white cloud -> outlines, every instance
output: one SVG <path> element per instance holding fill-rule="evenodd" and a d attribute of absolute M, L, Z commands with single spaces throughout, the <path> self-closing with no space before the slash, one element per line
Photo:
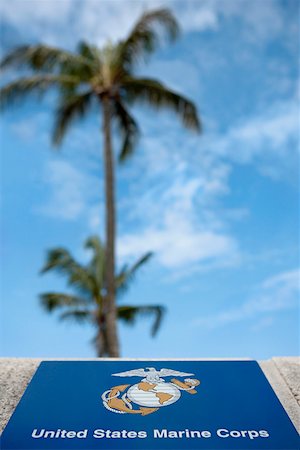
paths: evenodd
<path fill-rule="evenodd" d="M 87 0 L 12 0 L 9 2 L 2 2 L 1 12 L 3 19 L 27 36 L 27 39 L 34 37 L 50 44 L 59 44 L 63 46 L 73 46 L 82 38 L 89 40 L 100 45 L 108 39 L 118 40 L 128 33 L 134 22 L 143 11 L 149 8 L 158 7 L 166 3 L 162 1 L 150 1 L 146 0 L 142 2 L 117 0 L 111 1 Z M 74 43 L 74 36 L 76 36 L 76 40 Z"/>
<path fill-rule="evenodd" d="M 151 227 L 147 228 L 137 235 L 133 234 L 123 235 L 120 237 L 119 248 L 119 254 L 121 258 L 131 257 L 150 250 L 155 252 L 158 260 L 164 267 L 171 268 L 185 267 L 196 262 L 220 258 L 230 258 L 236 251 L 236 245 L 233 238 L 224 234 L 218 233 L 211 231 L 198 231 L 195 229 L 184 220 L 180 224 L 177 220 L 173 225 L 169 224 L 164 227 L 160 228 Z"/>
<path fill-rule="evenodd" d="M 214 1 L 210 2 L 204 1 L 200 2 L 190 1 L 185 1 L 183 6 L 178 7 L 178 17 L 183 29 L 186 31 L 203 31 L 208 29 L 212 30 L 216 30 L 219 26 L 219 17 L 217 5 Z M 174 5 L 174 2 L 169 2 L 169 5 Z"/>
<path fill-rule="evenodd" d="M 217 20 L 215 9 L 206 4 L 205 7 L 195 7 L 194 3 L 189 2 L 189 8 L 182 8 L 177 6 L 173 1 L 153 0 L 144 0 L 141 2 L 130 0 L 98 1 L 100 0 L 86 0 L 82 1 L 78 0 L 30 0 L 26 1 L 22 0 L 12 0 L 9 2 L 3 2 L 1 5 L 2 18 L 9 22 L 18 28 L 31 24 L 30 32 L 42 33 L 43 28 L 50 29 L 53 27 L 53 31 L 59 25 L 63 23 L 67 23 L 77 30 L 80 34 L 84 34 L 100 43 L 105 39 L 111 38 L 116 39 L 121 38 L 129 32 L 134 22 L 145 10 L 158 8 L 166 6 L 170 7 L 174 10 L 184 11 L 184 17 L 179 17 L 184 28 L 190 30 L 200 30 L 216 26 Z"/>
<path fill-rule="evenodd" d="M 272 105 L 272 109 L 266 111 L 245 122 L 235 129 L 231 129 L 227 137 L 228 142 L 224 142 L 230 152 L 230 147 L 236 145 L 241 144 L 243 150 L 236 156 L 246 162 L 250 160 L 259 152 L 263 151 L 263 149 L 270 148 L 272 152 L 280 153 L 286 155 L 286 146 L 293 137 L 298 139 L 299 125 L 299 105 L 295 102 L 285 102 L 278 105 Z"/>
<path fill-rule="evenodd" d="M 1 11 L 3 19 L 4 19 L 18 25 L 31 21 L 33 26 L 40 22 L 40 27 L 45 22 L 51 23 L 57 21 L 64 20 L 71 10 L 72 4 L 72 0 L 43 0 L 42 2 L 39 0 L 13 0 L 10 2 L 1 2 Z"/>
<path fill-rule="evenodd" d="M 141 1 L 127 0 L 102 1 L 96 0 L 12 0 L 1 3 L 1 13 L 4 20 L 8 22 L 25 35 L 48 42 L 65 45 L 74 45 L 73 39 L 75 35 L 77 40 L 84 37 L 101 45 L 107 39 L 118 39 L 126 35 L 139 15 L 146 10 L 162 7 L 169 7 L 176 13 L 184 31 L 218 30 L 222 19 L 234 18 L 245 22 L 245 30 L 249 39 L 255 39 L 261 44 L 263 40 L 269 40 L 283 29 L 284 23 L 280 7 L 272 0 L 253 0 L 245 9 L 244 2 L 237 0 L 211 0 L 176 2 L 172 0 L 145 0 Z M 66 26 L 70 32 L 66 34 Z"/>
<path fill-rule="evenodd" d="M 13 0 L 6 2 L 1 2 L 1 11 L 2 21 L 7 23 L 12 26 L 26 38 L 33 37 L 52 44 L 61 42 L 62 32 L 62 28 L 58 36 L 59 29 L 64 25 L 64 34 L 65 32 L 66 23 L 70 17 L 71 11 L 74 6 L 72 0 L 22 0 Z"/>
<path fill-rule="evenodd" d="M 274 178 L 279 178 L 282 176 L 290 176 L 291 170 L 295 169 L 295 163 L 298 157 L 299 145 L 299 108 L 298 101 L 293 100 L 272 104 L 265 110 L 252 116 L 245 118 L 231 127 L 222 135 L 218 135 L 207 137 L 206 143 L 207 151 L 214 153 L 217 157 L 224 158 L 235 163 L 244 164 L 255 163 L 258 169 L 265 175 Z"/>
<path fill-rule="evenodd" d="M 263 319 L 263 315 L 296 308 L 299 306 L 299 291 L 300 269 L 296 269 L 280 273 L 267 279 L 261 283 L 257 290 L 257 294 L 235 308 L 228 308 L 211 316 L 198 318 L 193 321 L 195 326 L 203 326 L 209 328 L 214 328 L 247 319 Z"/>
<path fill-rule="evenodd" d="M 56 159 L 48 161 L 44 175 L 44 180 L 50 188 L 50 195 L 48 199 L 43 205 L 38 208 L 38 211 L 48 216 L 65 220 L 72 220 L 76 219 L 84 212 L 87 207 L 87 200 L 89 196 L 88 192 L 92 189 L 91 179 L 85 175 L 70 163 L 63 160 Z"/>
<path fill-rule="evenodd" d="M 281 32 L 284 25 L 282 10 L 280 4 L 273 0 L 253 0 L 247 4 L 246 8 L 244 1 L 234 0 L 215 0 L 220 14 L 224 16 L 224 17 L 237 19 L 244 22 L 243 30 L 250 41 L 254 41 L 261 45 L 264 40 L 270 41 L 275 35 Z"/>
<path fill-rule="evenodd" d="M 216 222 L 213 212 L 204 207 L 200 216 L 196 205 L 198 196 L 205 195 L 205 181 L 200 178 L 186 176 L 186 172 L 181 172 L 180 163 L 176 170 L 173 166 L 173 180 L 168 180 L 168 185 L 157 185 L 147 190 L 143 196 L 139 196 L 137 204 L 131 205 L 134 212 L 133 219 L 134 223 L 141 222 L 141 227 L 133 229 L 130 233 L 126 231 L 121 233 L 118 243 L 118 253 L 121 258 L 135 257 L 146 251 L 154 251 L 160 264 L 169 269 L 184 269 L 188 266 L 191 272 L 194 266 L 201 263 L 211 264 L 212 261 L 224 262 L 236 257 L 238 250 L 238 246 L 234 238 L 222 228 L 222 224 Z M 215 189 L 220 190 L 210 186 L 210 181 L 208 181 L 208 192 Z"/>

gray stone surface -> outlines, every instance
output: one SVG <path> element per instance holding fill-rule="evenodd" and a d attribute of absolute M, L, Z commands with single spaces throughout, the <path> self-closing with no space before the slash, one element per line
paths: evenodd
<path fill-rule="evenodd" d="M 279 357 L 266 361 L 261 361 L 260 365 L 282 404 L 286 410 L 298 431 L 300 432 L 300 388 L 299 384 L 300 376 L 300 358 L 292 357 Z M 30 381 L 39 364 L 42 359 L 0 358 L 0 433 L 2 431 L 18 403 L 26 387 Z"/>
<path fill-rule="evenodd" d="M 300 358 L 293 358 L 293 363 L 289 369 L 289 358 L 281 358 L 279 359 L 284 360 L 286 371 L 286 377 L 289 378 L 289 385 L 280 371 L 276 362 L 279 358 L 273 358 L 272 360 L 264 361 L 260 361 L 260 365 L 280 401 L 288 414 L 296 429 L 300 432 L 300 406 L 297 400 L 300 394 L 298 381 L 300 376 Z M 293 372 L 294 376 L 290 376 L 290 372 Z"/>
<path fill-rule="evenodd" d="M 0 431 L 1 433 L 7 422 L 19 401 L 24 391 L 36 370 L 39 364 L 40 360 L 34 359 L 28 359 L 11 358 L 7 359 L 0 359 Z"/>
<path fill-rule="evenodd" d="M 283 358 L 277 357 L 278 358 L 273 358 L 273 360 L 282 377 L 283 377 L 292 393 L 295 398 L 300 406 L 300 378 L 299 374 L 300 358 L 294 357 Z"/>

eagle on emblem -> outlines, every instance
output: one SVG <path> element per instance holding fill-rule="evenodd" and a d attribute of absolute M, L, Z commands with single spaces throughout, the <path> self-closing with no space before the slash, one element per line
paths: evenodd
<path fill-rule="evenodd" d="M 146 367 L 147 371 L 143 368 L 131 370 L 114 374 L 112 376 L 129 377 L 133 376 L 142 377 L 144 381 L 154 382 L 155 383 L 164 382 L 163 378 L 159 377 L 176 376 L 180 377 L 189 376 L 193 376 L 193 373 L 187 373 L 178 371 L 171 369 L 166 369 L 164 368 L 159 370 L 159 371 L 152 367 Z"/>
<path fill-rule="evenodd" d="M 163 368 L 159 370 L 153 367 L 145 367 L 112 374 L 112 376 L 125 377 L 139 377 L 143 379 L 138 383 L 133 385 L 128 384 L 124 385 L 116 386 L 106 391 L 102 395 L 103 405 L 110 411 L 121 414 L 129 413 L 145 415 L 155 412 L 161 407 L 170 405 L 178 400 L 181 396 L 181 392 L 184 391 L 190 394 L 197 394 L 195 387 L 200 384 L 200 380 L 189 378 L 185 378 L 182 382 L 176 378 L 172 378 L 169 383 L 164 380 L 165 377 L 190 377 L 194 375 L 193 373 L 187 373 L 171 369 Z M 139 405 L 138 409 L 133 408 L 133 405 Z"/>

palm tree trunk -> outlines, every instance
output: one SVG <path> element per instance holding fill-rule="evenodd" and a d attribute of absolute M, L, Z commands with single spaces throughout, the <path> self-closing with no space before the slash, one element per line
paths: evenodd
<path fill-rule="evenodd" d="M 101 357 L 110 356 L 108 350 L 107 346 L 107 342 L 105 330 L 105 325 L 102 319 L 101 319 L 97 321 L 97 323 L 98 329 L 97 334 L 94 340 L 94 344 L 96 349 L 97 355 L 97 356 L 101 358 Z"/>
<path fill-rule="evenodd" d="M 119 357 L 119 343 L 117 329 L 115 293 L 115 210 L 114 187 L 114 166 L 111 137 L 111 106 L 109 97 L 103 97 L 103 123 L 104 145 L 105 189 L 106 221 L 106 284 L 107 292 L 104 305 L 104 310 L 106 325 L 106 333 L 107 347 L 110 357 Z"/>
<path fill-rule="evenodd" d="M 104 357 L 106 356 L 104 340 L 104 334 L 102 330 L 98 328 L 98 332 L 93 342 L 95 346 L 97 354 L 97 355 L 99 358 Z"/>

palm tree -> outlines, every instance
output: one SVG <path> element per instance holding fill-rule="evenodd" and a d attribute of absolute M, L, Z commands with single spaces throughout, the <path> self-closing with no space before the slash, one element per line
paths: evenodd
<path fill-rule="evenodd" d="M 96 347 L 97 355 L 101 357 L 111 355 L 107 339 L 107 324 L 105 306 L 105 300 L 107 288 L 105 277 L 106 259 L 104 247 L 97 236 L 90 236 L 85 243 L 85 248 L 92 250 L 92 258 L 88 264 L 83 265 L 76 261 L 69 251 L 64 248 L 54 248 L 48 252 L 45 264 L 40 273 L 54 271 L 66 277 L 69 285 L 74 293 L 48 292 L 40 295 L 41 302 L 48 312 L 60 310 L 60 319 L 73 319 L 79 322 L 89 323 L 96 326 L 97 332 L 93 341 Z M 163 307 L 159 305 L 145 305 L 135 306 L 122 304 L 116 306 L 116 313 L 117 319 L 133 325 L 137 317 L 145 315 L 153 315 L 152 336 L 156 334 L 161 323 L 164 311 Z M 134 278 L 138 270 L 151 258 L 152 252 L 144 255 L 132 266 L 125 265 L 115 276 L 116 293 L 121 294 L 125 292 Z"/>
<path fill-rule="evenodd" d="M 79 44 L 76 53 L 44 45 L 22 46 L 9 53 L 2 61 L 1 67 L 24 67 L 33 71 L 33 74 L 15 80 L 5 85 L 1 90 L 2 106 L 6 107 L 32 93 L 42 94 L 55 85 L 59 90 L 58 105 L 53 133 L 53 143 L 59 145 L 72 124 L 87 114 L 94 102 L 101 108 L 104 143 L 103 148 L 104 160 L 106 220 L 105 232 L 106 236 L 106 280 L 107 292 L 104 302 L 107 324 L 107 345 L 111 356 L 119 356 L 119 346 L 116 322 L 115 283 L 115 188 L 114 159 L 112 145 L 112 127 L 117 124 L 121 145 L 119 160 L 123 161 L 132 154 L 139 135 L 139 126 L 127 107 L 137 102 L 141 102 L 157 109 L 166 109 L 175 113 L 187 128 L 199 132 L 201 127 L 195 106 L 191 101 L 170 89 L 156 79 L 135 76 L 134 71 L 137 64 L 156 49 L 160 41 L 162 31 L 170 40 L 174 40 L 178 34 L 178 25 L 172 13 L 167 8 L 144 13 L 137 22 L 127 37 L 115 44 L 108 43 L 101 49 L 83 42 Z"/>

